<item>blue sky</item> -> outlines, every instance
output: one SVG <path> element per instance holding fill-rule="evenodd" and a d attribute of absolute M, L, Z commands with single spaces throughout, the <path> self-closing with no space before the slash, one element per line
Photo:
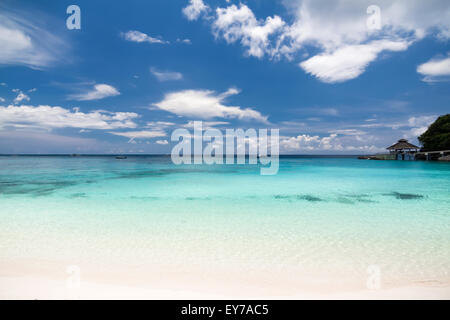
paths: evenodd
<path fill-rule="evenodd" d="M 332 1 L 320 0 L 262 1 L 207 0 L 101 1 L 6 1 L 0 3 L 0 153 L 171 153 L 170 133 L 176 128 L 189 127 L 193 120 L 202 120 L 209 126 L 219 128 L 280 128 L 280 153 L 315 154 L 353 154 L 379 152 L 399 138 L 406 138 L 417 144 L 416 138 L 438 116 L 449 112 L 450 46 L 450 3 L 446 1 Z M 70 30 L 66 28 L 67 7 L 75 3 L 81 10 L 81 30 Z M 373 3 L 379 8 L 379 16 L 366 9 Z"/>

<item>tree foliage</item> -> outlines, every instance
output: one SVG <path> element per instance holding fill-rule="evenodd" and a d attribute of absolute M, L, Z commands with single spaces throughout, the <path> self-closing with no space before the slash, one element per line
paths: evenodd
<path fill-rule="evenodd" d="M 418 136 L 418 140 L 422 143 L 424 151 L 429 151 L 450 150 L 450 114 L 446 114 L 448 115 L 441 116 L 432 124 L 429 126 L 428 130 L 419 137 Z"/>

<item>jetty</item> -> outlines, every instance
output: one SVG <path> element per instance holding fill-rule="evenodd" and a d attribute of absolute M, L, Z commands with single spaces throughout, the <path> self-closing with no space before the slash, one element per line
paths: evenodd
<path fill-rule="evenodd" d="M 379 154 L 367 156 L 362 156 L 358 157 L 359 159 L 376 160 L 429 160 L 450 161 L 450 150 L 428 151 L 421 151 L 419 147 L 414 145 L 410 143 L 405 139 L 400 139 L 394 144 L 386 148 L 390 152 L 385 154 Z"/>

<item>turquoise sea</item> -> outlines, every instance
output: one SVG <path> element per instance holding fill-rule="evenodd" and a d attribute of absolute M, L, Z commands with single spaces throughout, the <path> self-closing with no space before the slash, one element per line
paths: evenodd
<path fill-rule="evenodd" d="M 303 156 L 281 157 L 279 173 L 273 176 L 261 176 L 257 165 L 173 165 L 169 156 L 130 156 L 122 161 L 110 156 L 0 156 L 0 272 L 4 275 L 10 272 L 10 266 L 36 273 L 48 264 L 75 265 L 85 266 L 94 273 L 96 267 L 105 274 L 119 266 L 150 274 L 154 272 L 191 275 L 200 270 L 204 277 L 217 273 L 226 279 L 227 274 L 240 274 L 241 280 L 257 275 L 266 280 L 268 288 L 279 279 L 292 279 L 293 283 L 312 287 L 330 284 L 364 288 L 370 265 L 380 269 L 383 288 L 413 285 L 446 286 L 450 285 L 450 163 L 410 161 L 379 161 L 359 160 L 354 157 L 323 157 Z"/>

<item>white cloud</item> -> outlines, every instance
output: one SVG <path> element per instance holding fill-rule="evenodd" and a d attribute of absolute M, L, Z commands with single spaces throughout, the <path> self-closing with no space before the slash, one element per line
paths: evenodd
<path fill-rule="evenodd" d="M 422 81 L 429 82 L 439 81 L 445 78 L 446 80 L 450 74 L 450 55 L 444 58 L 438 58 L 432 59 L 427 62 L 422 64 L 417 67 L 417 72 L 425 76 Z"/>
<path fill-rule="evenodd" d="M 213 24 L 213 30 L 216 36 L 221 36 L 229 43 L 240 41 L 243 46 L 247 48 L 246 54 L 260 58 L 266 53 L 270 51 L 269 46 L 270 44 L 269 37 L 281 30 L 285 24 L 283 20 L 279 16 L 269 17 L 264 21 L 257 20 L 251 9 L 241 3 L 239 8 L 234 4 L 226 8 L 218 8 L 216 11 L 217 17 Z"/>
<path fill-rule="evenodd" d="M 66 51 L 68 46 L 61 38 L 45 30 L 38 18 L 41 15 L 37 12 L 33 12 L 33 15 L 18 15 L 9 11 L 1 5 L 0 10 L 0 65 L 24 65 L 33 68 L 39 68 L 46 67 L 61 59 L 61 57 L 67 57 Z"/>
<path fill-rule="evenodd" d="M 423 116 L 411 117 L 408 119 L 408 123 L 407 125 L 411 127 L 428 126 L 432 123 L 437 119 L 437 116 L 436 115 L 433 115 L 429 116 Z"/>
<path fill-rule="evenodd" d="M 410 43 L 403 41 L 394 42 L 396 41 L 379 40 L 373 41 L 367 44 L 357 45 L 351 45 L 342 47 L 331 53 L 324 53 L 314 56 L 307 60 L 299 64 L 306 72 L 313 75 L 324 82 L 331 83 L 341 82 L 356 78 L 364 72 L 369 63 L 375 60 L 380 52 L 387 50 L 390 51 L 405 51 L 408 47 Z"/>
<path fill-rule="evenodd" d="M 168 141 L 166 140 L 157 140 L 156 143 L 162 145 L 167 145 L 168 143 Z"/>
<path fill-rule="evenodd" d="M 6 100 L 2 97 L 0 97 L 0 102 L 5 102 Z"/>
<path fill-rule="evenodd" d="M 139 31 L 132 30 L 127 32 L 119 34 L 125 39 L 125 40 L 133 42 L 142 43 L 144 42 L 151 43 L 168 44 L 168 42 L 160 39 L 149 36 L 146 34 Z"/>
<path fill-rule="evenodd" d="M 159 121 L 153 122 L 153 121 L 151 122 L 147 122 L 147 126 L 150 127 L 162 127 L 160 128 L 166 127 L 173 126 L 176 124 L 172 122 L 163 121 Z"/>
<path fill-rule="evenodd" d="M 313 153 L 315 152 L 319 153 L 326 152 L 349 153 L 347 152 L 356 153 L 372 153 L 384 151 L 384 148 L 377 147 L 374 145 L 365 144 L 365 141 L 358 136 L 353 136 L 353 135 L 341 137 L 335 133 L 329 134 L 331 135 L 321 137 L 317 135 L 312 136 L 307 134 L 289 137 L 280 137 L 280 149 L 285 152 L 300 152 Z"/>
<path fill-rule="evenodd" d="M 356 136 L 357 135 L 364 135 L 367 133 L 365 132 L 360 130 L 354 129 L 340 129 L 336 130 L 332 130 L 328 132 L 342 135 Z"/>
<path fill-rule="evenodd" d="M 139 116 L 136 113 L 126 112 L 119 112 L 93 111 L 88 113 L 84 113 L 77 110 L 72 111 L 58 106 L 47 106 L 43 105 L 37 106 L 26 106 L 28 105 L 15 106 L 11 105 L 6 107 L 0 105 L 0 126 L 7 126 L 30 125 L 37 126 L 49 129 L 56 128 L 72 128 L 99 129 L 103 130 L 125 128 L 135 128 L 137 125 L 133 120 Z"/>
<path fill-rule="evenodd" d="M 424 133 L 428 128 L 429 127 L 420 127 L 416 128 L 412 128 L 410 131 L 412 137 L 417 137 Z"/>
<path fill-rule="evenodd" d="M 3 82 L 1 84 L 0 82 L 0 86 L 7 86 L 7 84 Z"/>
<path fill-rule="evenodd" d="M 249 108 L 243 109 L 238 106 L 227 106 L 223 104 L 224 100 L 228 97 L 239 93 L 238 89 L 232 88 L 219 95 L 210 90 L 185 90 L 166 94 L 163 100 L 153 105 L 158 108 L 175 114 L 180 116 L 191 117 L 202 119 L 209 119 L 218 117 L 223 118 L 237 118 L 243 120 L 255 120 L 263 122 L 267 122 L 267 117 L 260 114 L 259 112 Z"/>
<path fill-rule="evenodd" d="M 188 20 L 197 20 L 202 13 L 206 13 L 209 9 L 209 6 L 205 5 L 203 1 L 204 0 L 189 0 L 189 5 L 182 9 L 183 14 L 185 15 Z"/>
<path fill-rule="evenodd" d="M 182 39 L 178 38 L 177 41 L 177 42 L 186 44 L 190 44 L 188 45 L 192 44 L 191 40 L 186 38 L 187 39 Z"/>
<path fill-rule="evenodd" d="M 224 8 L 217 8 L 215 16 L 205 19 L 211 21 L 213 33 L 218 37 L 222 37 L 229 43 L 240 42 L 246 50 L 246 54 L 260 58 L 266 55 L 275 59 L 285 57 L 290 60 L 307 57 L 313 51 L 314 56 L 299 64 L 305 71 L 325 82 L 333 83 L 354 79 L 364 72 L 368 64 L 376 60 L 382 51 L 405 51 L 410 44 L 427 36 L 434 36 L 447 41 L 450 37 L 450 6 L 448 0 L 379 0 L 376 4 L 381 10 L 381 27 L 378 31 L 368 27 L 368 7 L 374 4 L 372 0 L 294 0 L 284 2 L 294 17 L 292 24 L 287 24 L 279 17 L 275 15 L 264 20 L 256 18 L 252 10 L 245 5 L 229 5 Z"/>
<path fill-rule="evenodd" d="M 160 71 L 156 70 L 155 68 L 151 68 L 150 71 L 158 80 L 162 82 L 167 81 L 181 80 L 183 77 L 183 75 L 182 74 L 178 72 Z"/>
<path fill-rule="evenodd" d="M 295 137 L 283 137 L 280 141 L 280 147 L 285 150 L 297 151 L 330 150 L 343 150 L 342 144 L 336 143 L 332 143 L 336 141 L 337 134 L 332 134 L 326 137 L 312 136 L 307 134 L 303 134 Z"/>
<path fill-rule="evenodd" d="M 149 139 L 157 137 L 165 137 L 166 133 L 162 131 L 158 130 L 154 131 L 147 131 L 143 130 L 145 131 L 139 131 L 119 132 L 109 132 L 109 133 L 114 135 L 126 137 L 130 139 L 129 142 L 131 142 L 135 140 L 136 139 Z"/>
<path fill-rule="evenodd" d="M 30 97 L 22 92 L 20 90 L 17 96 L 14 100 L 13 102 L 16 104 L 17 104 L 23 101 L 30 101 Z"/>
<path fill-rule="evenodd" d="M 97 100 L 102 99 L 107 97 L 116 96 L 120 94 L 120 93 L 117 89 L 112 86 L 105 84 L 96 84 L 93 89 L 83 93 L 69 95 L 68 99 L 73 100 L 84 101 Z"/>

